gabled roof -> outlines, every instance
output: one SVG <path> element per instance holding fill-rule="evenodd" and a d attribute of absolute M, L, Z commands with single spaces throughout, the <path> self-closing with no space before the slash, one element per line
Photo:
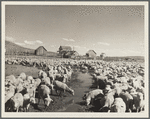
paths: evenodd
<path fill-rule="evenodd" d="M 47 51 L 44 47 L 45 46 L 40 46 L 35 50 L 37 50 L 42 47 L 44 49 Z"/>
<path fill-rule="evenodd" d="M 86 53 L 93 52 L 96 54 L 97 54 L 94 50 L 90 50 Z"/>
<path fill-rule="evenodd" d="M 61 46 L 59 47 L 63 49 L 61 50 L 67 49 L 71 50 L 71 47 L 69 46 Z"/>

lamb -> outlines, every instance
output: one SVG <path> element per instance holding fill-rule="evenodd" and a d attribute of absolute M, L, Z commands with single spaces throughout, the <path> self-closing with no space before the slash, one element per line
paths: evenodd
<path fill-rule="evenodd" d="M 22 107 L 23 107 L 23 97 L 21 93 L 16 93 L 10 100 L 10 106 L 11 104 L 10 108 L 11 106 L 11 111 L 14 111 L 19 112 L 19 108 Z"/>
<path fill-rule="evenodd" d="M 94 100 L 96 96 L 100 95 L 103 96 L 103 91 L 100 89 L 96 89 L 92 91 L 91 90 L 88 94 L 87 92 L 83 97 L 83 100 L 86 100 L 86 105 L 88 106 L 91 102 L 93 105 L 93 100 Z"/>
<path fill-rule="evenodd" d="M 54 83 L 54 89 L 55 89 L 57 94 L 59 93 L 57 92 L 59 89 L 60 93 L 59 95 L 61 95 L 61 91 L 63 91 L 65 94 L 65 91 L 69 92 L 70 94 L 74 95 L 74 90 L 73 90 L 67 86 L 68 85 L 64 83 L 56 80 L 57 81 L 54 81 L 53 85 Z"/>
<path fill-rule="evenodd" d="M 126 109 L 126 105 L 122 98 L 115 98 L 114 103 L 112 105 L 110 112 L 116 112 L 121 113 L 125 113 Z"/>
<path fill-rule="evenodd" d="M 38 100 L 38 105 L 40 101 L 40 99 L 43 99 L 44 100 L 45 108 L 48 107 L 51 102 L 52 102 L 54 101 L 50 98 L 49 93 L 50 95 L 50 89 L 45 85 L 40 85 L 39 89 L 38 90 L 39 99 Z"/>

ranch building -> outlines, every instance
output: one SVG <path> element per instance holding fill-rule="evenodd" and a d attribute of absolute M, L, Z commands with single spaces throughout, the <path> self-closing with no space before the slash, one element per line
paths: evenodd
<path fill-rule="evenodd" d="M 66 51 L 72 51 L 72 48 L 69 46 L 60 46 L 59 48 L 59 52 Z"/>
<path fill-rule="evenodd" d="M 63 56 L 65 58 L 75 58 L 79 56 L 79 53 L 76 51 L 70 51 L 66 52 Z"/>
<path fill-rule="evenodd" d="M 58 51 L 62 58 L 63 56 L 64 58 L 65 53 L 70 52 L 68 51 L 72 51 L 72 48 L 69 46 L 60 46 L 59 49 L 59 51 Z"/>
<path fill-rule="evenodd" d="M 96 58 L 96 52 L 93 50 L 89 50 L 86 54 L 87 57 L 90 58 Z"/>
<path fill-rule="evenodd" d="M 47 50 L 42 46 L 38 47 L 35 51 L 35 55 L 42 56 L 46 56 L 47 54 Z"/>

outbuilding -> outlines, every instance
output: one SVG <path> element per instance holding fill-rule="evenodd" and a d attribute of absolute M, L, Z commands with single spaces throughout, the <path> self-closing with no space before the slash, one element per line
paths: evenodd
<path fill-rule="evenodd" d="M 93 50 L 89 50 L 86 54 L 87 57 L 90 58 L 96 58 L 96 52 Z"/>
<path fill-rule="evenodd" d="M 38 47 L 35 51 L 35 55 L 42 56 L 46 56 L 47 54 L 47 50 L 42 46 Z"/>
<path fill-rule="evenodd" d="M 69 52 L 67 51 L 72 51 L 72 48 L 69 46 L 60 46 L 59 48 L 59 52 L 65 51 Z"/>

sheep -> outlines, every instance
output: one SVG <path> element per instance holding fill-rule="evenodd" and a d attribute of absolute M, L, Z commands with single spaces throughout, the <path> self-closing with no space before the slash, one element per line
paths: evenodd
<path fill-rule="evenodd" d="M 42 78 L 41 83 L 42 84 L 46 85 L 51 89 L 53 90 L 53 83 L 52 85 L 49 77 L 44 77 L 46 78 Z"/>
<path fill-rule="evenodd" d="M 23 98 L 23 108 L 25 111 L 26 112 L 27 112 L 29 107 L 31 103 L 34 104 L 35 104 L 35 98 L 34 97 L 30 97 L 29 93 L 28 93 L 24 95 Z"/>
<path fill-rule="evenodd" d="M 64 83 L 65 83 L 69 80 L 67 80 L 68 78 L 69 77 L 65 74 L 61 75 L 57 75 L 55 79 L 56 80 L 60 81 Z"/>
<path fill-rule="evenodd" d="M 112 104 L 110 112 L 116 112 L 121 113 L 125 113 L 126 109 L 126 105 L 122 98 L 118 98 L 120 97 L 114 99 L 114 103 Z"/>
<path fill-rule="evenodd" d="M 21 93 L 24 89 L 23 85 L 20 83 L 18 83 L 20 84 L 16 86 L 16 93 Z"/>
<path fill-rule="evenodd" d="M 70 94 L 74 95 L 74 90 L 73 90 L 67 86 L 68 85 L 64 83 L 56 80 L 57 81 L 54 81 L 53 85 L 54 83 L 54 89 L 55 89 L 57 94 L 59 93 L 56 91 L 60 90 L 59 91 L 63 91 L 65 94 L 65 91 L 69 92 Z M 59 95 L 61 95 L 61 92 L 60 93 Z"/>
<path fill-rule="evenodd" d="M 40 70 L 38 73 L 38 78 L 42 79 L 40 78 L 42 78 L 42 73 L 45 71 Z"/>
<path fill-rule="evenodd" d="M 5 103 L 12 97 L 14 96 L 15 92 L 15 88 L 12 84 L 8 89 L 9 89 L 8 92 L 5 93 Z"/>
<path fill-rule="evenodd" d="M 97 76 L 96 79 L 97 88 L 100 89 L 105 89 L 107 80 L 108 79 L 107 76 Z"/>
<path fill-rule="evenodd" d="M 108 93 L 104 95 L 104 96 L 100 101 L 101 108 L 98 110 L 101 112 L 109 112 L 112 104 L 113 104 L 114 100 L 114 92 L 112 91 Z"/>
<path fill-rule="evenodd" d="M 145 98 L 145 89 L 142 85 L 140 88 L 139 86 L 136 90 L 136 92 L 141 92 Z"/>
<path fill-rule="evenodd" d="M 26 87 L 26 93 L 29 93 L 30 97 L 35 97 L 35 93 L 36 89 L 34 85 L 35 84 L 28 84 L 30 85 Z"/>
<path fill-rule="evenodd" d="M 36 90 L 37 88 L 41 83 L 41 79 L 37 78 L 36 78 L 34 83 L 35 87 Z"/>
<path fill-rule="evenodd" d="M 9 75 L 11 76 L 6 76 L 6 80 L 5 81 L 15 86 L 19 84 L 19 81 L 16 79 L 14 75 Z"/>
<path fill-rule="evenodd" d="M 49 70 L 48 75 L 51 81 L 52 84 L 55 79 L 55 76 L 54 71 L 50 71 Z"/>
<path fill-rule="evenodd" d="M 27 79 L 27 80 L 30 84 L 34 84 L 35 81 L 34 80 L 32 76 L 28 76 Z"/>
<path fill-rule="evenodd" d="M 136 108 L 136 112 L 142 111 L 144 108 L 145 104 L 144 103 L 143 94 L 139 92 L 137 93 L 131 93 L 131 94 L 133 98 L 133 104 L 134 104 Z"/>
<path fill-rule="evenodd" d="M 40 99 L 43 99 L 44 100 L 45 108 L 48 107 L 51 102 L 52 102 L 54 101 L 50 98 L 49 94 L 50 96 L 50 89 L 45 85 L 40 85 L 39 89 L 38 90 L 38 99 L 39 97 L 38 102 L 39 105 Z"/>
<path fill-rule="evenodd" d="M 47 77 L 47 73 L 43 71 L 41 74 L 41 78 L 46 78 Z"/>
<path fill-rule="evenodd" d="M 20 93 L 16 93 L 10 100 L 10 106 L 11 104 L 10 108 L 11 106 L 11 111 L 14 111 L 19 112 L 19 108 L 22 107 L 23 107 L 23 95 Z"/>
<path fill-rule="evenodd" d="M 23 81 L 26 80 L 27 77 L 25 73 L 22 72 L 19 76 Z"/>
<path fill-rule="evenodd" d="M 88 93 L 87 93 L 83 96 L 83 100 L 86 100 L 86 105 L 88 106 L 91 102 L 93 105 L 93 100 L 94 100 L 96 96 L 100 95 L 103 96 L 103 91 L 100 89 L 97 89 L 93 90 Z"/>
<path fill-rule="evenodd" d="M 133 109 L 133 97 L 127 92 L 123 92 L 121 93 L 120 93 L 119 97 L 121 97 L 125 103 L 126 105 L 126 112 L 131 112 Z"/>
<path fill-rule="evenodd" d="M 136 89 L 141 87 L 142 85 L 140 80 L 136 78 L 134 78 L 132 84 L 133 82 L 133 87 Z"/>

